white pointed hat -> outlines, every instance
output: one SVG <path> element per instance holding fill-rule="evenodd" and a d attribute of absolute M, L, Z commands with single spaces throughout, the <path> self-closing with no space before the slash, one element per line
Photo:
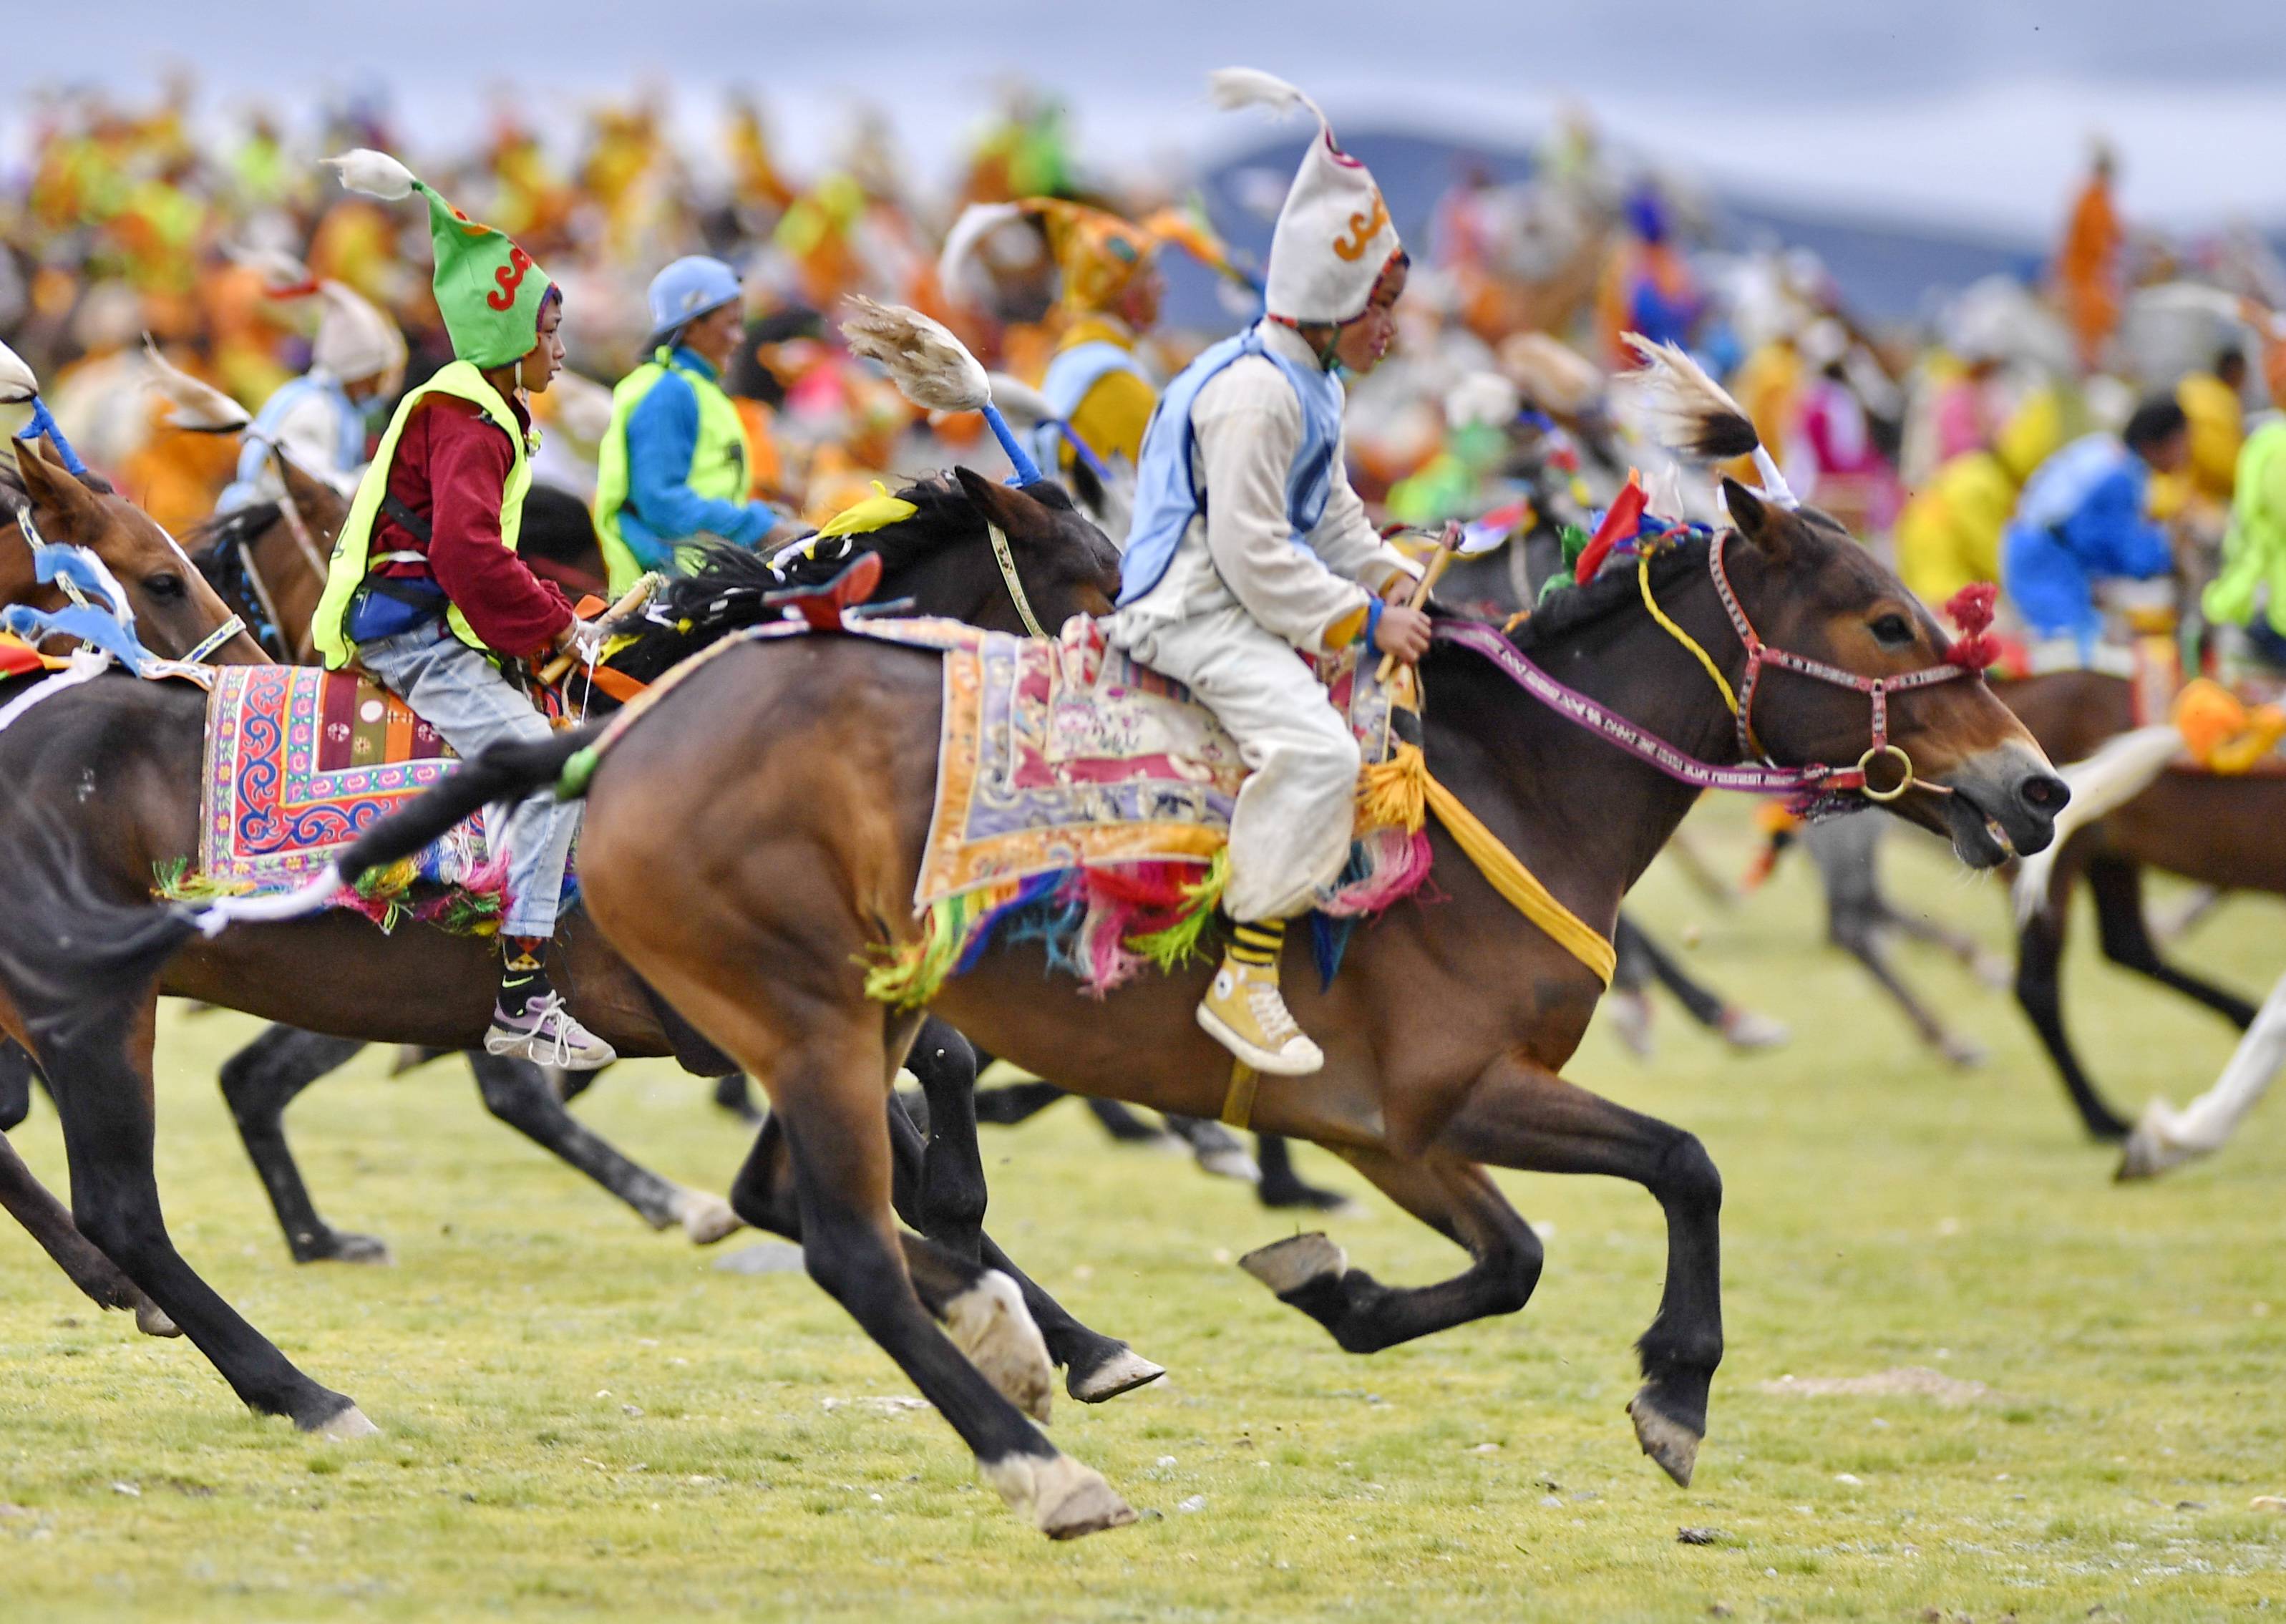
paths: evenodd
<path fill-rule="evenodd" d="M 1364 164 L 1341 150 L 1322 110 L 1298 89 L 1266 73 L 1247 68 L 1224 68 L 1210 75 L 1210 89 L 1218 105 L 1230 109 L 1257 104 L 1282 112 L 1304 108 L 1318 121 L 1320 134 L 1307 147 L 1275 226 L 1267 269 L 1265 304 L 1268 313 L 1292 322 L 1347 322 L 1364 313 L 1379 275 L 1401 246 L 1382 194 Z"/>
<path fill-rule="evenodd" d="M 407 359 L 407 345 L 399 328 L 390 318 L 346 285 L 328 279 L 318 284 L 324 309 L 312 345 L 312 360 L 346 382 L 379 374 L 402 376 Z"/>

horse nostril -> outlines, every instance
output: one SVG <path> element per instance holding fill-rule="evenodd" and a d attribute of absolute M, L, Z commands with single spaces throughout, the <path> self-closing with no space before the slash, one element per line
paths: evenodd
<path fill-rule="evenodd" d="M 2070 798 L 2070 789 L 2063 780 L 2051 774 L 2035 774 L 2024 779 L 2018 788 L 2018 797 L 2030 809 L 2051 816 L 2061 810 Z"/>

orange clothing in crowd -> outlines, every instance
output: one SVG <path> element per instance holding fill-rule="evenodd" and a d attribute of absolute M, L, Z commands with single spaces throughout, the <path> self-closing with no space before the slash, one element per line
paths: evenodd
<path fill-rule="evenodd" d="M 2054 268 L 2067 317 L 2077 342 L 2081 365 L 2091 371 L 2097 367 L 2120 317 L 2119 261 L 2125 233 L 2112 202 L 2109 174 L 2100 169 L 2089 181 L 2074 205 Z"/>

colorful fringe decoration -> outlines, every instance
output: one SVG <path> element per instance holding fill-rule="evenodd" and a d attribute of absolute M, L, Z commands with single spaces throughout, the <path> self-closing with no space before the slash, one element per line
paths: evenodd
<path fill-rule="evenodd" d="M 439 886 L 423 878 L 413 858 L 367 872 L 355 885 L 341 887 L 329 901 L 331 906 L 364 915 L 387 934 L 406 920 L 431 925 L 451 934 L 480 936 L 495 934 L 507 907 L 507 865 L 505 858 L 493 856 L 474 870 L 465 884 Z M 257 889 L 252 881 L 217 879 L 193 871 L 188 859 L 177 858 L 154 865 L 154 898 L 161 901 L 193 903 L 248 895 Z"/>

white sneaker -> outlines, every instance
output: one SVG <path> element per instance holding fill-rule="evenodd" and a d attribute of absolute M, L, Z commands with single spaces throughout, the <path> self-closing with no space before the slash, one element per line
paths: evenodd
<path fill-rule="evenodd" d="M 593 1070 L 612 1063 L 618 1057 L 611 1046 L 592 1034 L 570 1014 L 560 994 L 552 992 L 513 1014 L 496 1007 L 483 1045 L 487 1053 L 518 1058 L 572 1071 Z"/>

